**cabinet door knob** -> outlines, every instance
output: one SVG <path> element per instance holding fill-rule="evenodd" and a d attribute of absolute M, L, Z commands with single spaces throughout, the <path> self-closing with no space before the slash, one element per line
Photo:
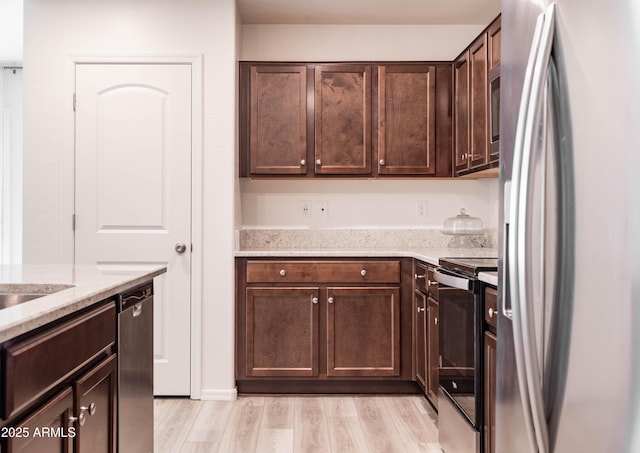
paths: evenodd
<path fill-rule="evenodd" d="M 428 286 L 436 286 L 439 284 L 437 283 L 439 282 L 435 281 L 428 280 Z"/>
<path fill-rule="evenodd" d="M 320 159 L 317 159 L 316 161 L 316 165 L 319 166 L 321 166 L 322 163 Z"/>
<path fill-rule="evenodd" d="M 425 310 L 425 308 L 423 307 L 418 307 L 417 310 L 418 313 L 424 312 Z"/>
<path fill-rule="evenodd" d="M 285 276 L 286 275 L 286 271 L 285 269 L 281 269 L 279 272 L 280 277 L 281 276 Z"/>
<path fill-rule="evenodd" d="M 495 313 L 497 313 L 492 309 L 494 308 L 489 308 L 488 313 L 490 318 L 492 318 L 494 314 Z"/>
<path fill-rule="evenodd" d="M 362 269 L 360 273 L 363 278 L 367 275 L 367 271 L 366 269 Z"/>
<path fill-rule="evenodd" d="M 379 162 L 380 165 L 383 166 L 384 166 L 386 162 L 385 161 L 384 159 L 380 159 Z"/>
<path fill-rule="evenodd" d="M 96 404 L 92 402 L 92 403 L 89 404 L 89 406 L 81 406 L 81 411 L 83 411 L 88 412 L 91 416 L 95 415 L 96 411 Z"/>
<path fill-rule="evenodd" d="M 414 277 L 417 281 L 419 279 L 423 279 L 427 276 L 425 275 L 420 275 L 416 273 L 415 275 L 414 273 Z"/>
<path fill-rule="evenodd" d="M 329 304 L 333 304 L 334 303 L 334 299 L 333 297 L 329 297 L 327 301 L 328 301 Z"/>
<path fill-rule="evenodd" d="M 317 304 L 318 302 L 318 298 L 316 297 L 312 297 L 312 302 L 313 304 Z"/>
<path fill-rule="evenodd" d="M 79 425 L 80 426 L 84 426 L 84 425 L 86 421 L 86 417 L 85 412 L 80 412 L 80 414 L 76 417 L 73 416 L 69 417 L 69 422 L 71 423 L 75 423 L 76 421 Z"/>
<path fill-rule="evenodd" d="M 300 166 L 305 166 L 306 164 L 306 160 L 304 159 L 303 158 L 300 162 Z"/>
<path fill-rule="evenodd" d="M 436 316 L 434 319 L 434 324 L 437 325 L 438 325 L 438 319 Z"/>

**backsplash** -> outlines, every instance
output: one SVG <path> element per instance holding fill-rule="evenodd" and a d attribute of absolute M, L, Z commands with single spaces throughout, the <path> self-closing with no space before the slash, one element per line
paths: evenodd
<path fill-rule="evenodd" d="M 238 231 L 236 247 L 240 250 L 315 249 L 363 249 L 378 248 L 382 249 L 403 248 L 445 248 L 454 247 L 455 237 L 445 235 L 438 229 L 377 229 L 373 228 L 359 229 L 355 228 L 339 229 L 303 228 L 299 229 L 261 228 L 246 228 Z M 486 228 L 483 235 L 469 237 L 471 247 L 481 248 L 496 248 L 497 234 L 495 228 Z"/>

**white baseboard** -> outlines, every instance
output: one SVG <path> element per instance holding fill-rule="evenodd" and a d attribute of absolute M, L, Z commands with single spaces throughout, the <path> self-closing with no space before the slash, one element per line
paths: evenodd
<path fill-rule="evenodd" d="M 232 389 L 225 390 L 221 389 L 201 389 L 200 394 L 200 400 L 206 400 L 229 401 L 233 401 L 237 400 L 238 393 L 237 392 L 237 387 Z"/>

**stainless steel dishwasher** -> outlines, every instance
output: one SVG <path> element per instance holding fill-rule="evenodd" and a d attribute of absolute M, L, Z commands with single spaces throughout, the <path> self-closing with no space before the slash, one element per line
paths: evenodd
<path fill-rule="evenodd" d="M 153 453 L 153 286 L 151 282 L 120 295 L 119 302 L 118 325 L 118 450 L 121 453 Z"/>

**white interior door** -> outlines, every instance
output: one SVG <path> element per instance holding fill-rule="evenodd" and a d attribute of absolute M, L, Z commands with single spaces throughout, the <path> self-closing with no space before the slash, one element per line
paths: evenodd
<path fill-rule="evenodd" d="M 117 271 L 122 269 L 143 268 L 163 264 L 168 267 L 168 273 L 156 279 L 154 306 L 154 394 L 159 395 L 190 395 L 190 298 L 191 250 L 191 102 L 191 66 L 187 64 L 76 64 L 76 116 L 75 263 L 96 263 L 101 268 Z"/>

